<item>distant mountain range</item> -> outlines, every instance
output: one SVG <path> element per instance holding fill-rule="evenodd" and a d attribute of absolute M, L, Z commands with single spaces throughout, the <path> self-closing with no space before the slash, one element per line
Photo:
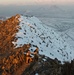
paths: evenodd
<path fill-rule="evenodd" d="M 48 18 L 46 17 L 50 18 L 48 17 L 53 18 L 61 18 L 59 17 L 64 18 L 73 18 L 73 14 L 69 14 L 72 13 L 67 9 L 65 8 L 64 10 L 64 7 L 56 5 L 49 5 L 45 6 L 38 6 L 40 7 L 36 6 L 35 8 L 28 9 L 30 10 L 26 9 L 26 14 L 29 15 L 35 15 L 37 17 L 41 17 Z M 72 9 L 72 11 L 73 11 L 73 10 Z"/>

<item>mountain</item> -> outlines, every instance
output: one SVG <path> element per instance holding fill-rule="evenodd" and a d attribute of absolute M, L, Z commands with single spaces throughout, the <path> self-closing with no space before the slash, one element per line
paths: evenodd
<path fill-rule="evenodd" d="M 36 74 L 40 75 L 44 75 L 42 74 L 47 75 L 45 74 L 50 75 L 55 75 L 53 74 L 60 75 L 73 75 L 74 69 L 74 65 L 73 67 L 74 61 L 74 52 L 71 46 L 68 45 L 65 40 L 51 28 L 46 25 L 45 25 L 37 18 L 33 16 L 26 16 L 17 14 L 17 15 L 11 17 L 6 20 L 3 21 L 2 19 L 0 22 L 0 75 L 38 75 Z M 39 49 L 39 57 L 38 61 L 34 61 L 34 59 L 31 63 L 27 64 L 25 63 L 26 59 L 25 53 L 24 52 L 29 49 L 32 53 L 36 48 L 37 46 Z M 66 64 L 60 64 L 64 62 Z M 68 62 L 72 61 L 71 62 L 71 63 Z M 66 39 L 65 37 L 64 39 Z"/>
<path fill-rule="evenodd" d="M 52 4 L 54 5 L 47 5 L 35 6 L 35 8 L 33 7 L 34 8 L 28 7 L 31 9 L 26 9 L 25 13 L 23 14 L 34 15 L 37 17 L 39 17 L 44 18 L 42 17 L 47 18 L 69 18 L 71 16 L 68 12 L 68 10 L 64 9 L 64 7 L 58 5 Z"/>
<path fill-rule="evenodd" d="M 72 60 L 74 56 L 74 52 L 72 48 L 71 50 L 71 48 L 57 33 L 56 34 L 54 30 L 53 32 L 53 29 L 45 25 L 37 18 L 33 16 L 32 17 L 28 17 L 20 15 L 20 18 L 18 18 L 19 22 L 20 22 L 18 26 L 21 28 L 19 28 L 17 33 L 15 33 L 16 37 L 15 35 L 16 40 L 17 38 L 16 42 L 14 41 L 11 42 L 14 44 L 15 48 L 21 47 L 25 44 L 29 44 L 30 42 L 31 45 L 30 50 L 33 51 L 37 48 L 36 47 L 37 45 L 39 49 L 39 53 L 49 57 L 53 59 L 56 58 L 61 61 L 68 61 Z"/>
<path fill-rule="evenodd" d="M 25 44 L 29 44 L 30 43 L 31 45 L 30 50 L 33 51 L 36 49 L 37 46 L 39 49 L 39 54 L 41 54 L 49 57 L 53 59 L 57 58 L 59 60 L 62 62 L 65 61 L 72 61 L 70 60 L 74 59 L 74 52 L 72 48 L 73 47 L 71 47 L 65 42 L 66 41 L 62 39 L 61 36 L 60 36 L 51 28 L 46 25 L 45 25 L 37 18 L 33 16 L 28 16 L 30 17 L 21 15 L 15 15 L 17 16 L 13 16 L 5 21 L 3 21 L 0 25 L 0 31 L 1 29 L 0 36 L 0 49 L 1 53 L 0 53 L 1 55 L 5 52 L 9 53 L 9 50 L 13 51 L 14 50 L 18 50 L 18 48 L 22 48 L 22 50 Z"/>

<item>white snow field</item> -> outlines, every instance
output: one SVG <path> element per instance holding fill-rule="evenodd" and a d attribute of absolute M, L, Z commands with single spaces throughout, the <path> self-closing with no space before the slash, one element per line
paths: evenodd
<path fill-rule="evenodd" d="M 60 35 L 53 30 L 53 28 L 49 27 L 48 26 L 43 24 L 38 18 L 34 17 L 35 16 L 29 17 L 23 16 L 21 15 L 20 19 L 19 17 L 20 25 L 19 23 L 20 29 L 17 30 L 19 30 L 15 37 L 18 38 L 16 42 L 13 41 L 12 43 L 16 46 L 16 48 L 24 45 L 25 44 L 29 44 L 30 42 L 31 46 L 30 50 L 32 51 L 36 50 L 35 49 L 37 45 L 39 49 L 39 53 L 41 54 L 45 54 L 44 55 L 49 57 L 53 59 L 56 58 L 62 62 L 65 61 L 72 61 L 70 60 L 74 59 L 74 52 L 73 48 L 69 45 L 67 44 L 69 43 L 64 42 L 66 41 L 62 39 Z"/>

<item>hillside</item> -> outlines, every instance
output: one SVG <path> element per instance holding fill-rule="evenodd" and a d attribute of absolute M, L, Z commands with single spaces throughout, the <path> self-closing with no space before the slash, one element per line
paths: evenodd
<path fill-rule="evenodd" d="M 2 52 L 11 50 L 12 52 L 14 48 L 15 49 L 19 47 L 21 47 L 25 44 L 29 44 L 30 42 L 31 46 L 30 50 L 33 51 L 34 51 L 37 45 L 39 48 L 39 53 L 42 54 L 43 54 L 53 59 L 56 58 L 60 60 L 61 61 L 68 61 L 72 60 L 74 55 L 74 51 L 71 48 L 58 34 L 53 31 L 53 29 L 45 25 L 35 17 L 34 16 L 30 17 L 23 16 L 19 15 L 15 15 L 17 16 L 14 16 L 5 21 L 3 21 L 0 25 L 0 49 L 1 52 L 0 52 L 2 55 Z"/>
<path fill-rule="evenodd" d="M 22 70 L 20 69 L 21 66 L 23 68 L 23 70 L 25 70 L 24 72 L 21 72 L 21 75 L 23 73 L 23 75 L 25 74 L 27 74 L 27 71 L 25 69 L 27 69 L 23 65 L 26 65 L 26 63 L 25 63 L 25 55 L 24 52 L 29 49 L 32 52 L 36 49 L 37 46 L 39 48 L 39 60 L 37 62 L 33 62 L 32 65 L 29 66 L 29 67 L 28 66 L 25 66 L 29 68 L 28 70 L 30 74 L 31 75 L 31 73 L 34 73 L 34 74 L 32 74 L 33 75 L 37 72 L 40 73 L 41 72 L 41 74 L 38 75 L 43 75 L 43 72 L 47 73 L 51 75 L 51 74 L 54 75 L 54 74 L 52 74 L 54 72 L 58 75 L 60 74 L 61 75 L 61 72 L 63 72 L 64 73 L 64 69 L 63 68 L 65 67 L 61 63 L 67 62 L 67 61 L 69 62 L 72 61 L 74 59 L 74 52 L 72 48 L 65 42 L 65 40 L 62 39 L 53 29 L 43 24 L 39 19 L 33 16 L 29 16 L 29 17 L 28 16 L 19 15 L 18 13 L 17 15 L 13 16 L 11 18 L 9 18 L 6 20 L 5 21 L 2 21 L 2 20 L 0 21 L 0 75 L 2 75 L 5 74 L 8 75 L 9 73 L 10 75 L 15 75 L 15 74 L 18 74 L 17 72 L 18 72 L 18 69 L 20 69 L 20 71 Z M 51 66 L 54 67 L 52 69 L 55 69 L 56 68 L 58 70 L 58 72 L 55 72 L 55 70 L 52 71 L 51 74 L 50 73 L 48 68 L 50 68 L 51 71 Z M 43 68 L 46 68 L 47 69 L 47 71 L 44 71 L 44 69 Z M 32 72 L 29 67 L 31 67 L 33 70 Z M 14 62 L 13 64 L 13 62 L 15 60 L 17 61 L 17 63 Z M 60 68 L 62 68 L 62 70 L 60 71 Z M 48 67 L 46 67 L 47 65 L 46 64 L 48 64 Z M 38 69 L 41 69 L 41 71 L 38 70 Z M 73 62 L 72 62 L 72 65 L 73 65 Z M 36 72 L 34 73 L 35 70 Z M 33 63 L 35 64 L 33 65 Z M 41 66 L 40 64 L 42 64 Z M 60 67 L 58 68 L 58 66 Z M 70 67 L 68 66 L 68 68 Z M 59 74 L 58 72 L 60 72 Z M 39 67 L 36 67 L 39 66 Z M 31 47 L 30 46 L 31 45 Z M 61 63 L 60 62 L 61 61 Z M 43 66 L 43 65 L 45 65 Z M 66 66 L 65 66 L 67 68 Z M 50 61 L 50 62 L 49 62 Z M 40 63 L 40 64 L 39 64 Z M 69 64 L 69 63 L 68 63 Z M 70 68 L 71 69 L 71 68 Z M 7 74 L 6 73 L 7 73 Z M 65 75 L 66 75 L 66 74 Z"/>
<path fill-rule="evenodd" d="M 74 55 L 73 56 L 74 52 L 71 48 L 58 34 L 53 31 L 53 29 L 45 25 L 35 17 L 33 16 L 34 17 L 30 17 L 20 16 L 19 20 L 20 22 L 18 26 L 21 28 L 17 30 L 19 31 L 17 32 L 15 38 L 17 38 L 17 40 L 15 43 L 14 41 L 12 42 L 16 47 L 15 48 L 21 47 L 25 44 L 29 44 L 30 42 L 31 46 L 30 50 L 33 51 L 34 51 L 36 47 L 34 46 L 38 46 L 39 50 L 39 53 L 42 54 L 43 54 L 53 59 L 56 58 L 61 61 L 68 61 L 72 60 Z"/>

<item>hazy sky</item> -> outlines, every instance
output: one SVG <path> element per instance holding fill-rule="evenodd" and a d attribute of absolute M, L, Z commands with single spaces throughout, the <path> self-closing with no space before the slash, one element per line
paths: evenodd
<path fill-rule="evenodd" d="M 71 9 L 71 10 L 74 10 L 74 9 L 72 9 L 74 7 L 74 0 L 0 0 L 0 16 L 4 15 L 3 16 L 11 16 L 11 15 L 17 14 L 17 13 L 24 13 L 24 12 L 27 13 L 27 12 L 30 12 L 32 13 L 36 10 L 38 11 L 42 9 L 47 9 L 48 6 L 47 5 L 51 6 L 51 5 L 57 5 L 57 7 L 61 8 L 59 6 L 61 6 L 62 7 L 62 9 L 65 9 L 68 10 L 69 7 L 69 11 Z M 63 6 L 61 6 L 61 4 L 64 4 Z M 66 4 L 68 4 L 68 8 Z M 25 7 L 24 5 L 26 5 Z M 44 7 L 42 5 L 44 5 Z M 65 5 L 65 7 L 63 7 Z M 36 5 L 34 6 L 34 5 Z M 69 5 L 71 5 L 69 6 Z M 38 5 L 39 4 L 39 5 Z M 71 7 L 70 7 L 71 6 Z M 66 7 L 66 8 L 65 7 Z M 32 12 L 31 11 L 32 11 Z M 42 13 L 42 12 L 41 12 Z"/>
<path fill-rule="evenodd" d="M 61 4 L 69 4 L 74 3 L 74 0 L 0 0 L 0 4 L 3 5 L 8 5 L 12 4 L 21 5 L 27 5 L 40 4 L 50 4 L 54 3 L 58 4 L 56 3 Z"/>

